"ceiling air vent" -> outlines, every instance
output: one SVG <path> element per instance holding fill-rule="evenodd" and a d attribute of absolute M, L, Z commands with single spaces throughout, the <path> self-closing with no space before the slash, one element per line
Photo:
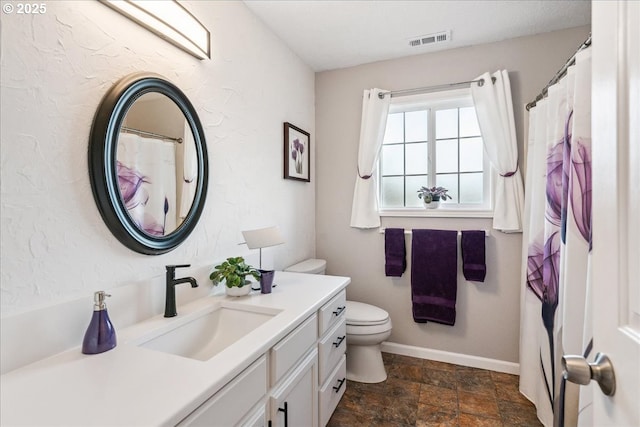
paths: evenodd
<path fill-rule="evenodd" d="M 436 33 L 414 37 L 409 40 L 409 46 L 414 47 L 440 43 L 447 42 L 451 40 L 451 35 L 450 31 L 444 31 Z"/>

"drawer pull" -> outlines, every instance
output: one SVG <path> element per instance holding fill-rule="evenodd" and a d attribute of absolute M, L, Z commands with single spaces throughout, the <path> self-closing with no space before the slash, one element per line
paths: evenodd
<path fill-rule="evenodd" d="M 336 317 L 340 316 L 346 308 L 346 306 L 340 306 L 342 307 L 337 307 L 337 308 L 333 313 Z"/>
<path fill-rule="evenodd" d="M 284 413 L 284 427 L 288 427 L 288 404 L 285 400 L 284 404 L 284 408 L 278 408 L 278 411 Z"/>
<path fill-rule="evenodd" d="M 340 346 L 346 337 L 346 336 L 347 335 L 338 337 L 336 341 L 334 343 L 333 341 L 333 345 L 337 348 Z"/>
<path fill-rule="evenodd" d="M 345 382 L 346 378 L 342 378 L 344 379 L 338 380 L 338 385 L 333 387 L 333 388 L 337 394 L 339 392 Z"/>

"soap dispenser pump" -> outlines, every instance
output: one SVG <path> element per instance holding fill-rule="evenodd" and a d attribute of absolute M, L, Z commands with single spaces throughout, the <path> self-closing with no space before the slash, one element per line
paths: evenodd
<path fill-rule="evenodd" d="M 94 293 L 94 309 L 91 321 L 88 327 L 83 340 L 82 353 L 87 354 L 98 354 L 113 349 L 116 345 L 116 336 L 115 331 L 109 317 L 106 309 L 105 298 L 112 296 L 102 291 L 98 291 Z"/>

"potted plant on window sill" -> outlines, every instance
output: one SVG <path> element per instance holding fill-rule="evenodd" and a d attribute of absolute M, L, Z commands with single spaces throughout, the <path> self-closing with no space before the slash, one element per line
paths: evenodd
<path fill-rule="evenodd" d="M 224 281 L 226 286 L 226 294 L 232 296 L 240 296 L 247 295 L 251 290 L 251 281 L 247 280 L 247 276 L 253 277 L 256 281 L 260 279 L 260 273 L 257 269 L 245 263 L 244 257 L 230 257 L 220 264 L 214 267 L 215 269 L 209 276 L 212 281 L 214 286 Z"/>
<path fill-rule="evenodd" d="M 434 209 L 438 207 L 441 200 L 445 201 L 453 198 L 447 194 L 448 190 L 443 187 L 431 187 L 431 188 L 422 186 L 418 191 L 418 197 L 423 200 L 424 207 L 428 209 Z"/>

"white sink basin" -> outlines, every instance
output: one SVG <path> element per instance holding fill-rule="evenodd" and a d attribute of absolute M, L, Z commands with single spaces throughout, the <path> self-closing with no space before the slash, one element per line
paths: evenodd
<path fill-rule="evenodd" d="M 154 337 L 139 344 L 141 347 L 203 361 L 208 360 L 233 344 L 278 314 L 282 310 L 229 302 L 224 302 L 183 319 L 177 319 L 170 329 L 162 332 Z"/>

